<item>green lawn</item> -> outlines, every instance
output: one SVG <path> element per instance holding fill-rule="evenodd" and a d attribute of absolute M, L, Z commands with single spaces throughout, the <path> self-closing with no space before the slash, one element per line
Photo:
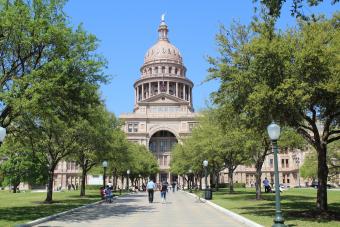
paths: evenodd
<path fill-rule="evenodd" d="M 317 190 L 312 188 L 305 189 L 289 189 L 281 193 L 281 207 L 285 221 L 285 224 L 289 226 L 328 227 L 340 226 L 340 190 L 328 190 L 328 200 L 330 215 L 325 218 L 316 217 L 315 209 L 316 199 L 316 194 Z M 255 189 L 246 189 L 236 188 L 234 194 L 228 194 L 225 189 L 213 193 L 213 202 L 236 213 L 265 226 L 272 226 L 275 212 L 275 193 L 263 193 L 263 200 L 258 201 L 254 199 L 255 197 Z"/>
<path fill-rule="evenodd" d="M 40 218 L 67 210 L 100 200 L 99 190 L 87 190 L 86 192 L 87 196 L 83 198 L 79 198 L 79 191 L 61 192 L 54 192 L 53 195 L 54 203 L 50 204 L 44 204 L 42 203 L 46 197 L 46 193 L 38 192 L 23 192 L 14 194 L 7 191 L 0 191 L 0 227 L 7 227 L 12 226 L 16 224 L 21 224 Z"/>

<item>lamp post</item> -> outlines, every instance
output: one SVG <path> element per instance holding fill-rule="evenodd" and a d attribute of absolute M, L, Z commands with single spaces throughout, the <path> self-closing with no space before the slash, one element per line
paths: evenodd
<path fill-rule="evenodd" d="M 105 189 L 105 183 L 106 175 L 106 171 L 108 164 L 108 163 L 105 159 L 102 163 L 103 169 L 104 169 L 103 178 L 103 186 Z"/>
<path fill-rule="evenodd" d="M 6 129 L 0 126 L 0 146 L 1 146 L 6 135 Z"/>
<path fill-rule="evenodd" d="M 296 154 L 294 154 L 293 157 L 293 159 L 297 165 L 298 169 L 298 175 L 297 173 L 298 182 L 298 187 L 300 188 L 301 187 L 300 182 L 300 167 L 299 169 L 300 161 L 300 157 Z"/>
<path fill-rule="evenodd" d="M 205 160 L 204 159 L 203 164 L 205 172 L 205 199 L 209 199 L 208 193 L 208 189 L 207 174 L 207 170 L 208 162 L 209 161 Z"/>
<path fill-rule="evenodd" d="M 127 172 L 127 191 L 129 191 L 129 181 L 130 169 L 128 169 Z"/>
<path fill-rule="evenodd" d="M 280 135 L 280 129 L 279 125 L 278 125 L 273 122 L 267 127 L 267 131 L 271 140 L 273 149 L 274 151 L 274 164 L 275 184 L 275 215 L 273 227 L 286 227 L 286 225 L 284 225 L 284 220 L 282 214 L 280 202 L 279 178 L 277 153 L 278 153 L 277 141 Z"/>
<path fill-rule="evenodd" d="M 188 180 L 189 184 L 188 187 L 189 185 L 189 192 L 192 193 L 192 169 L 189 169 L 189 182 Z"/>

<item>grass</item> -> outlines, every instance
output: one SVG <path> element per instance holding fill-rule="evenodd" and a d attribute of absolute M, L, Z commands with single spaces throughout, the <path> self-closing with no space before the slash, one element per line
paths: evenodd
<path fill-rule="evenodd" d="M 340 190 L 328 190 L 328 197 L 329 215 L 320 217 L 315 210 L 316 202 L 316 190 L 312 188 L 308 188 L 304 189 L 290 189 L 281 193 L 281 207 L 286 225 L 291 226 L 328 227 L 340 226 Z M 271 226 L 273 223 L 273 219 L 275 215 L 275 193 L 263 193 L 262 200 L 255 200 L 255 189 L 236 188 L 234 194 L 229 194 L 226 189 L 222 189 L 218 192 L 213 192 L 213 202 L 223 207 L 265 226 Z"/>
<path fill-rule="evenodd" d="M 46 191 L 45 193 L 41 192 L 23 192 L 14 194 L 7 191 L 0 191 L 0 227 L 8 227 L 13 226 L 17 224 L 21 224 L 40 218 L 61 212 L 100 200 L 99 190 L 87 190 L 86 193 L 87 194 L 84 198 L 79 197 L 79 191 L 61 192 L 53 192 L 53 198 L 54 202 L 51 204 L 44 204 L 43 202 L 46 196 Z"/>

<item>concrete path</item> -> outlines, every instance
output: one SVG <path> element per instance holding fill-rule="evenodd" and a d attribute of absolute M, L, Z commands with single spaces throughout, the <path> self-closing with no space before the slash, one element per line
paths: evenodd
<path fill-rule="evenodd" d="M 143 226 L 148 227 L 194 227 L 241 226 L 245 226 L 241 223 L 239 223 L 217 210 L 195 198 L 179 191 L 174 193 L 170 191 L 167 195 L 167 199 L 166 203 L 162 203 L 160 197 L 160 192 L 155 192 L 155 198 L 154 203 L 148 204 L 147 193 L 139 193 L 116 199 L 110 204 L 106 203 L 102 203 L 73 212 L 69 214 L 58 217 L 55 220 L 37 225 L 41 227 L 80 226 L 93 226 L 98 227 L 107 226 L 130 227 L 139 227 Z"/>

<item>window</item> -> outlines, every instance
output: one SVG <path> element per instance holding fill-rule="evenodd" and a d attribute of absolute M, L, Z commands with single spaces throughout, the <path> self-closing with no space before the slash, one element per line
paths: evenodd
<path fill-rule="evenodd" d="M 281 167 L 284 168 L 285 168 L 285 164 L 284 166 L 285 162 L 285 159 L 281 159 Z"/>
<path fill-rule="evenodd" d="M 270 168 L 273 168 L 273 159 L 268 160 L 270 161 L 269 164 L 270 164 Z"/>
<path fill-rule="evenodd" d="M 169 73 L 170 75 L 172 71 L 172 67 L 169 67 Z"/>
<path fill-rule="evenodd" d="M 128 132 L 132 132 L 132 128 L 133 126 L 130 122 L 128 125 Z"/>
<path fill-rule="evenodd" d="M 133 126 L 133 132 L 138 132 L 138 123 L 134 123 Z"/>
<path fill-rule="evenodd" d="M 132 123 L 133 122 L 129 123 L 128 124 L 128 132 L 131 132 L 129 133 L 134 132 L 138 132 L 138 122 Z"/>
<path fill-rule="evenodd" d="M 150 142 L 149 147 L 149 148 L 152 152 L 156 152 L 156 142 Z"/>
<path fill-rule="evenodd" d="M 289 159 L 286 159 L 286 168 L 289 168 Z M 288 183 L 288 182 L 287 181 L 287 183 Z"/>

